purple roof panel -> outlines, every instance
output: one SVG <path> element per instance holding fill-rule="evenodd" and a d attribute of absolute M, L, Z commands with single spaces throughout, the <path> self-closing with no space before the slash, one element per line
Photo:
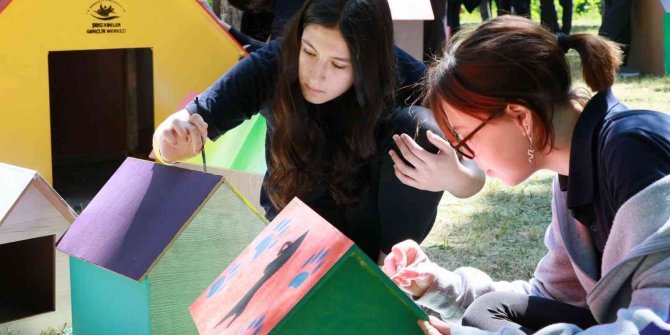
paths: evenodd
<path fill-rule="evenodd" d="M 133 279 L 140 280 L 147 272 L 155 261 L 173 240 L 185 224 L 220 181 L 222 177 L 205 173 L 157 164 L 129 157 L 119 168 L 71 226 L 58 243 L 58 249 L 73 256 Z"/>

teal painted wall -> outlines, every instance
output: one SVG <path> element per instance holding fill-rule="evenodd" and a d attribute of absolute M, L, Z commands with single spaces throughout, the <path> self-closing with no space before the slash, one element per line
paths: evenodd
<path fill-rule="evenodd" d="M 113 335 L 124 334 L 143 335 L 151 333 L 149 318 L 149 284 L 146 279 L 141 282 L 137 282 L 130 279 L 75 258 L 70 256 L 71 289 L 72 303 L 73 333 L 77 335 Z"/>
<path fill-rule="evenodd" d="M 419 319 L 427 320 L 426 314 L 404 293 L 357 247 L 353 246 L 324 276 L 270 333 L 274 335 L 305 334 L 335 335 L 344 334 L 389 334 L 420 335 L 424 334 L 416 324 Z"/>
<path fill-rule="evenodd" d="M 197 334 L 197 330 L 189 312 L 188 308 L 217 277 L 253 240 L 265 227 L 265 221 L 249 208 L 227 185 L 222 184 L 168 250 L 161 258 L 159 263 L 150 271 L 148 277 L 151 284 L 150 291 L 150 311 L 153 334 Z"/>

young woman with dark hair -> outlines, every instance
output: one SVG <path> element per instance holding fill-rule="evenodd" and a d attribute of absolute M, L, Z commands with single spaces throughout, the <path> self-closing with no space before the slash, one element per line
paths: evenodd
<path fill-rule="evenodd" d="M 155 130 L 154 149 L 163 160 L 174 162 L 196 155 L 201 149 L 201 135 L 214 139 L 259 112 L 267 119 L 266 158 L 268 168 L 261 194 L 261 203 L 266 210 L 266 215 L 270 220 L 294 197 L 298 197 L 354 241 L 374 260 L 394 244 L 407 238 L 423 240 L 434 223 L 442 193 L 419 190 L 402 184 L 394 175 L 393 162 L 388 154 L 393 145 L 393 133 L 417 134 L 427 149 L 432 142 L 442 150 L 438 156 L 422 150 L 421 156 L 431 160 L 431 164 L 416 164 L 407 171 L 414 173 L 416 187 L 442 189 L 463 197 L 476 193 L 483 185 L 483 175 L 470 160 L 461 164 L 447 142 L 434 133 L 439 133 L 429 112 L 421 107 L 403 108 L 417 99 L 414 86 L 425 73 L 424 65 L 393 46 L 392 23 L 387 0 L 308 0 L 286 27 L 283 38 L 249 55 L 198 97 L 199 106 L 193 103 L 168 118 Z M 436 178 L 430 167 L 436 160 L 448 168 Z M 425 142 L 427 129 L 434 129 L 427 137 L 431 142 Z"/>
<path fill-rule="evenodd" d="M 459 35 L 450 42 L 444 57 L 431 69 L 426 83 L 428 104 L 452 146 L 464 156 L 473 158 L 489 176 L 498 178 L 508 185 L 516 185 L 541 168 L 557 172 L 553 187 L 552 220 L 544 239 L 549 252 L 539 263 L 531 281 L 496 282 L 479 270 L 466 267 L 448 271 L 428 261 L 416 242 L 406 241 L 395 246 L 385 261 L 384 271 L 422 304 L 438 310 L 447 318 L 463 316 L 462 325 L 450 325 L 433 318 L 432 324 L 422 323 L 427 334 L 669 334 L 670 327 L 670 115 L 653 111 L 629 109 L 616 99 L 611 90 L 621 59 L 619 46 L 600 37 L 584 34 L 557 37 L 536 23 L 522 17 L 502 16 L 483 24 L 473 31 Z M 570 70 L 565 54 L 571 48 L 580 54 L 585 82 L 595 95 L 572 89 Z"/>

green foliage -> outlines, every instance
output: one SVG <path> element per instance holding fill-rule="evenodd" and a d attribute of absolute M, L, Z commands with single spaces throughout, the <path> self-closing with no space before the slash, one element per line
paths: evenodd
<path fill-rule="evenodd" d="M 600 22 L 600 14 L 603 4 L 603 0 L 574 0 L 573 5 L 574 20 L 585 19 L 591 22 Z M 464 10 L 461 13 L 461 23 L 477 23 L 481 22 L 479 8 L 477 8 L 471 14 Z M 531 18 L 536 21 L 540 21 L 540 0 L 531 0 Z M 562 14 L 562 7 L 557 3 L 559 2 L 555 0 L 555 7 L 558 12 L 558 17 L 560 18 Z M 496 10 L 494 2 L 491 2 L 493 16 L 495 16 Z"/>
<path fill-rule="evenodd" d="M 603 4 L 603 0 L 577 0 L 574 4 L 574 10 L 575 14 L 580 15 L 592 12 L 600 13 L 602 9 Z"/>

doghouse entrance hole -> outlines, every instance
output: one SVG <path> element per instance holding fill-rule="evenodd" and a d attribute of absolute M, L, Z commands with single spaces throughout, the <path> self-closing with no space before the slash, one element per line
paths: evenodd
<path fill-rule="evenodd" d="M 49 52 L 49 75 L 53 182 L 54 187 L 75 210 L 81 211 L 128 156 L 146 159 L 150 153 L 154 121 L 152 53 L 149 48 L 129 49 L 69 51 Z"/>
<path fill-rule="evenodd" d="M 54 249 L 55 235 L 36 238 L 4 244 L 0 244 L 0 266 L 3 270 L 0 276 L 0 324 L 48 312 L 55 311 L 55 258 Z"/>

